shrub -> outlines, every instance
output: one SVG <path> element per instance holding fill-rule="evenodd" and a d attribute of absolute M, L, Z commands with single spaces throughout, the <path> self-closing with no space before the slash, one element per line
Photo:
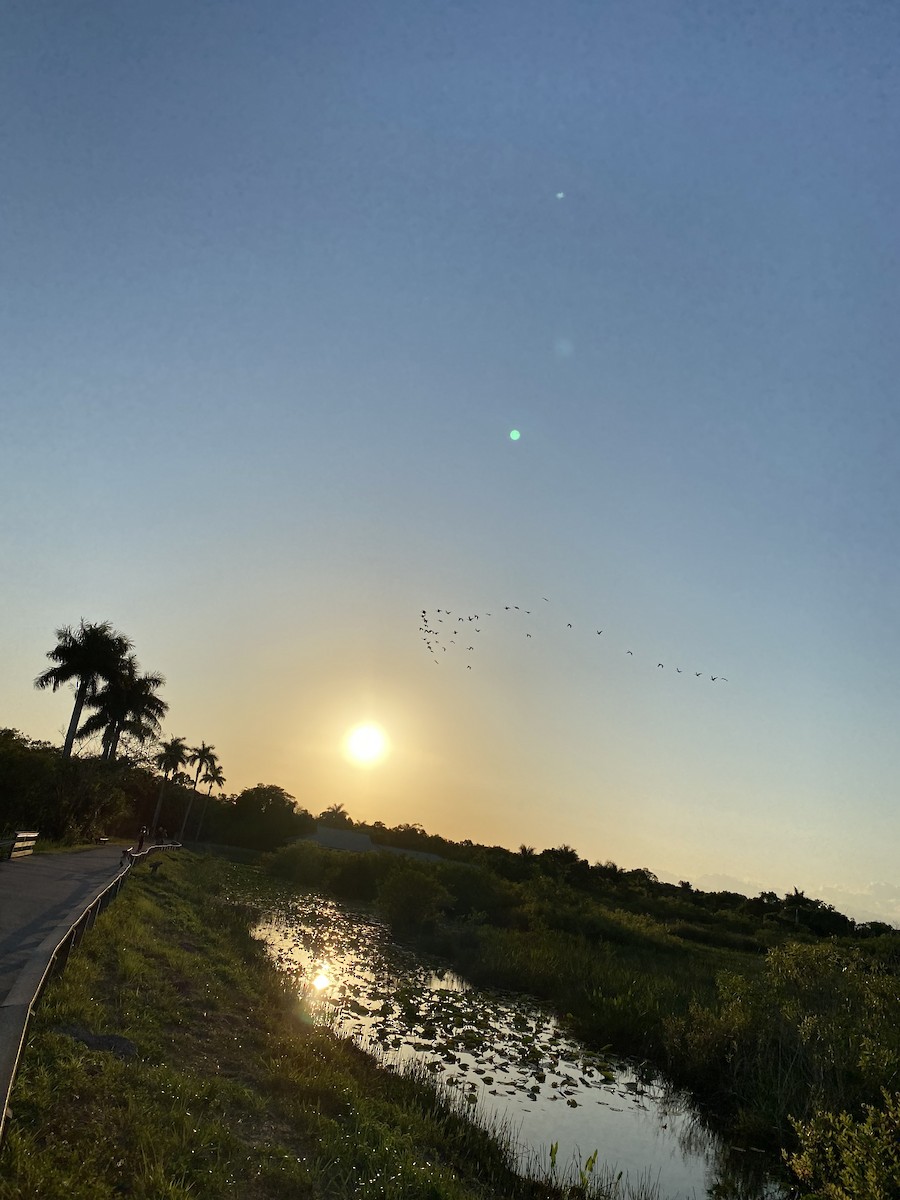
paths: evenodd
<path fill-rule="evenodd" d="M 718 978 L 719 1004 L 716 1013 L 694 1003 L 689 1017 L 669 1024 L 670 1053 L 679 1072 L 701 1088 L 714 1089 L 740 1112 L 754 1113 L 752 1129 L 762 1135 L 786 1132 L 790 1117 L 805 1121 L 818 1111 L 838 1111 L 877 1101 L 882 1086 L 900 1074 L 900 1002 L 895 975 L 867 961 L 858 950 L 830 943 L 809 945 L 793 943 L 769 951 L 761 975 L 750 978 L 725 971 Z"/>
<path fill-rule="evenodd" d="M 794 1122 L 799 1142 L 799 1149 L 788 1157 L 788 1164 L 803 1184 L 812 1187 L 823 1200 L 898 1200 L 900 1196 L 900 1094 L 890 1095 L 886 1090 L 883 1094 L 883 1108 L 867 1105 L 862 1120 L 856 1120 L 847 1112 L 818 1114 L 808 1122 Z"/>
<path fill-rule="evenodd" d="M 453 904 L 453 897 L 434 876 L 417 867 L 399 863 L 380 884 L 377 897 L 377 906 L 384 917 L 399 933 L 413 933 L 432 927 L 436 922 Z"/>

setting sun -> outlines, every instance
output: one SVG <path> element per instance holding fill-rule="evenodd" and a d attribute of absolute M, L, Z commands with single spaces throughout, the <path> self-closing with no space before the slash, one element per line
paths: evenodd
<path fill-rule="evenodd" d="M 345 752 L 348 758 L 355 764 L 364 766 L 373 765 L 383 759 L 387 752 L 387 740 L 385 734 L 376 724 L 366 723 L 357 726 L 349 732 L 345 740 Z"/>

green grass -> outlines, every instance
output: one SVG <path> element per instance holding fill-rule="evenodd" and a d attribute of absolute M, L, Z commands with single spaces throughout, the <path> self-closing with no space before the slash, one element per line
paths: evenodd
<path fill-rule="evenodd" d="M 156 878 L 144 867 L 135 869 L 117 900 L 107 909 L 40 1000 L 13 1095 L 7 1134 L 0 1158 L 0 1199 L 112 1200 L 125 1195 L 143 1200 L 310 1198 L 375 1200 L 451 1200 L 558 1197 L 584 1194 L 522 1179 L 511 1170 L 509 1152 L 425 1082 L 384 1071 L 356 1047 L 312 1026 L 248 932 L 245 918 L 220 895 L 227 874 L 240 868 L 181 852 L 166 859 Z M 86 1045 L 74 1035 L 81 1030 L 131 1039 L 136 1053 L 128 1058 Z"/>

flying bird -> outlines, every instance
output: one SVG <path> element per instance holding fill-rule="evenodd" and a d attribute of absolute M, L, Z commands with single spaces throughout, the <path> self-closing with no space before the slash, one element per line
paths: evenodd
<path fill-rule="evenodd" d="M 702 673 L 700 672 L 695 672 L 695 677 L 701 677 Z"/>
<path fill-rule="evenodd" d="M 658 663 L 658 668 L 663 668 L 664 670 L 664 664 L 660 663 Z"/>
<path fill-rule="evenodd" d="M 568 629 L 570 629 L 572 628 L 572 624 L 570 623 L 568 623 L 567 626 Z"/>
<path fill-rule="evenodd" d="M 626 653 L 626 654 L 631 655 L 633 655 L 633 652 L 631 650 L 627 650 Z"/>

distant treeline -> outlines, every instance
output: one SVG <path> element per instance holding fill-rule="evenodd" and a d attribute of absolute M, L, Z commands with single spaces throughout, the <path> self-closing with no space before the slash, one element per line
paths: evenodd
<path fill-rule="evenodd" d="M 866 937 L 898 932 L 882 921 L 858 922 L 798 889 L 781 896 L 769 891 L 752 898 L 732 891 L 703 892 L 684 880 L 675 885 L 661 881 L 647 868 L 624 869 L 609 861 L 591 864 L 567 844 L 541 851 L 522 845 L 518 851 L 475 843 L 468 839 L 457 842 L 427 832 L 418 824 L 355 823 L 341 804 L 333 804 L 315 816 L 277 784 L 260 784 L 236 794 L 214 796 L 196 788 L 189 774 L 177 771 L 166 776 L 147 755 L 142 763 L 123 757 L 111 763 L 100 756 L 69 758 L 48 743 L 36 741 L 13 729 L 0 729 L 0 832 L 34 827 L 47 839 L 73 842 L 111 835 L 130 836 L 152 820 L 162 791 L 158 828 L 173 836 L 179 833 L 187 815 L 184 838 L 256 850 L 271 850 L 314 831 L 317 823 L 367 833 L 375 844 L 434 854 L 446 860 L 482 866 L 501 879 L 514 883 L 540 879 L 565 885 L 574 902 L 564 902 L 558 889 L 552 892 L 547 919 L 560 932 L 584 931 L 585 914 L 578 909 L 577 897 L 592 898 L 663 920 L 672 936 L 702 944 L 762 952 L 788 930 L 796 937 Z"/>
<path fill-rule="evenodd" d="M 157 827 L 170 836 L 177 836 L 185 824 L 184 840 L 202 839 L 257 850 L 270 850 L 315 829 L 315 819 L 279 786 L 261 784 L 230 796 L 215 797 L 195 788 L 189 775 L 180 772 L 167 779 L 150 761 L 143 764 L 121 757 L 112 762 L 100 755 L 85 758 L 65 757 L 57 747 L 32 740 L 13 729 L 0 729 L 0 831 L 5 834 L 18 829 L 36 829 L 46 839 L 73 843 L 108 836 L 133 837 L 142 825 L 150 825 L 162 795 Z"/>
<path fill-rule="evenodd" d="M 752 898 L 733 891 L 701 891 L 685 881 L 675 884 L 663 882 L 648 868 L 625 869 L 610 861 L 591 864 L 567 844 L 539 852 L 523 844 L 516 853 L 504 847 L 479 845 L 469 840 L 453 842 L 409 823 L 389 828 L 380 822 L 355 824 L 338 804 L 319 816 L 320 823 L 354 828 L 369 835 L 374 843 L 435 854 L 443 858 L 483 866 L 502 878 L 515 882 L 541 877 L 566 885 L 574 894 L 611 901 L 669 922 L 673 933 L 688 940 L 762 951 L 772 942 L 776 927 L 802 937 L 869 936 L 899 932 L 890 925 L 880 921 L 856 922 L 826 902 L 807 896 L 798 888 L 782 896 L 768 890 Z M 557 929 L 571 931 L 581 927 L 581 913 L 567 915 L 564 904 L 556 908 Z"/>

